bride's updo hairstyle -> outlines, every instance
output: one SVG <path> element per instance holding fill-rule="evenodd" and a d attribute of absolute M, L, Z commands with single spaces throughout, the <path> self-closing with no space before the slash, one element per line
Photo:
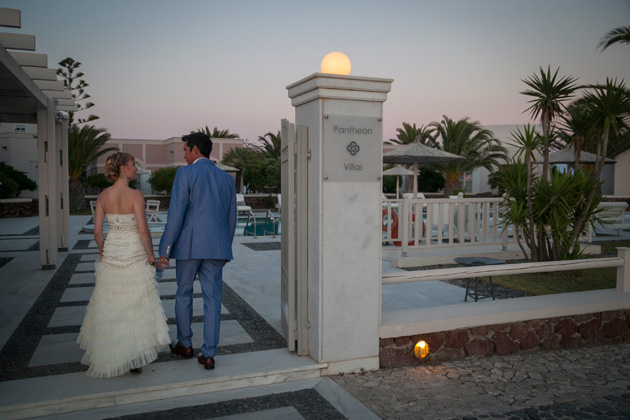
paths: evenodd
<path fill-rule="evenodd" d="M 106 178 L 110 182 L 115 182 L 120 176 L 120 167 L 128 163 L 129 161 L 134 159 L 132 155 L 128 153 L 122 152 L 118 152 L 109 156 L 106 161 L 104 169 Z"/>

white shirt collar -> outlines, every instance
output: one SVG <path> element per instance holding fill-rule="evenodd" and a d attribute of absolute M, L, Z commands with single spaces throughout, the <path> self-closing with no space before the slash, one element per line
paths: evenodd
<path fill-rule="evenodd" d="M 202 159 L 207 159 L 209 158 L 201 157 L 197 159 L 192 163 L 194 164 L 198 161 Z"/>

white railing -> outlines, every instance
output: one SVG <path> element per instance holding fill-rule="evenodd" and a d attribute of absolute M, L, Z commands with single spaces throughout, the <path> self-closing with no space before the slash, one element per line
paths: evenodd
<path fill-rule="evenodd" d="M 630 309 L 630 248 L 617 248 L 619 256 L 611 258 L 598 258 L 579 260 L 508 264 L 437 269 L 383 274 L 382 279 L 383 286 L 404 283 L 516 274 L 565 271 L 583 269 L 595 269 L 607 267 L 617 267 L 616 289 L 598 290 L 557 295 L 534 296 L 505 300 L 494 300 L 472 304 L 449 305 L 438 311 L 435 307 L 408 308 L 381 312 L 380 338 L 406 337 L 443 331 L 506 323 L 517 323 L 535 319 L 550 318 L 600 312 Z"/>
<path fill-rule="evenodd" d="M 504 202 L 504 198 L 464 198 L 460 196 L 456 198 L 430 199 L 421 198 L 412 199 L 387 200 L 383 202 L 383 243 L 391 243 L 400 248 L 403 256 L 410 250 L 428 248 L 466 246 L 481 246 L 496 245 L 505 250 L 509 244 L 516 243 L 514 226 L 501 223 L 501 208 Z"/>
<path fill-rule="evenodd" d="M 607 258 L 595 258 L 579 260 L 567 260 L 532 263 L 521 263 L 494 265 L 450 268 L 391 273 L 383 274 L 382 279 L 382 285 L 417 282 L 493 276 L 564 271 L 613 267 L 620 267 L 617 272 L 617 280 L 616 287 L 619 292 L 630 292 L 630 274 L 626 272 L 630 258 L 630 248 L 618 248 L 618 256 Z"/>

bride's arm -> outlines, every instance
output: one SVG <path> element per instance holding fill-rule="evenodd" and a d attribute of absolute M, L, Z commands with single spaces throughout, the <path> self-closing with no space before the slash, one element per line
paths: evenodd
<path fill-rule="evenodd" d="M 105 211 L 103 210 L 101 197 L 99 194 L 95 208 L 94 215 L 94 238 L 98 248 L 100 256 L 103 257 L 104 239 L 103 228 L 105 215 Z"/>
<path fill-rule="evenodd" d="M 134 212 L 137 221 L 140 237 L 146 253 L 147 253 L 149 263 L 155 263 L 155 259 L 152 240 L 149 229 L 146 217 L 144 197 L 140 191 L 134 191 L 133 204 Z"/>

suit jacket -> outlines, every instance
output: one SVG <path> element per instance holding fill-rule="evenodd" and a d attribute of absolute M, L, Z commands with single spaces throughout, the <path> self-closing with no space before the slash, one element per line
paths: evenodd
<path fill-rule="evenodd" d="M 236 200 L 234 179 L 229 174 L 217 168 L 213 162 L 208 159 L 199 159 L 193 164 L 178 168 L 174 180 L 169 207 L 167 222 L 159 246 L 159 255 L 167 258 L 182 259 L 210 259 L 229 260 L 233 259 L 232 246 L 236 225 Z"/>

